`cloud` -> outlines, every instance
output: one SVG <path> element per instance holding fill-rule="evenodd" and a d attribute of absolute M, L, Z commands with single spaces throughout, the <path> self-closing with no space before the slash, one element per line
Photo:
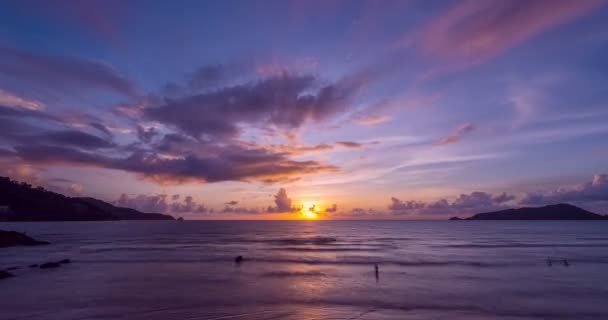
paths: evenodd
<path fill-rule="evenodd" d="M 47 132 L 38 136 L 33 136 L 27 137 L 34 143 L 44 143 L 52 145 L 65 146 L 74 146 L 89 149 L 93 149 L 110 148 L 116 146 L 113 143 L 93 135 L 75 130 L 63 130 L 59 131 L 53 131 Z"/>
<path fill-rule="evenodd" d="M 104 124 L 97 122 L 92 122 L 88 125 L 95 129 L 107 136 L 111 138 L 113 135 L 111 131 Z"/>
<path fill-rule="evenodd" d="M 135 209 L 143 212 L 150 213 L 164 213 L 168 211 L 169 205 L 166 194 L 150 195 L 138 195 L 134 197 L 131 197 L 123 193 L 120 197 L 115 203 L 117 205 L 123 207 L 127 207 Z"/>
<path fill-rule="evenodd" d="M 44 103 L 31 99 L 20 97 L 14 94 L 4 90 L 0 89 L 0 105 L 9 107 L 18 108 L 22 108 L 35 111 L 44 109 L 46 107 Z"/>
<path fill-rule="evenodd" d="M 480 64 L 527 40 L 587 13 L 604 3 L 600 0 L 555 0 L 548 3 L 544 1 L 512 1 L 492 0 L 484 1 L 469 0 L 458 2 L 440 14 L 422 29 L 417 40 L 417 48 L 422 54 L 443 60 L 454 61 L 464 67 Z"/>
<path fill-rule="evenodd" d="M 442 138 L 438 143 L 438 145 L 446 145 L 455 143 L 461 140 L 464 135 L 471 132 L 475 130 L 477 128 L 471 123 L 465 123 L 457 128 L 457 129 L 452 135 Z"/>
<path fill-rule="evenodd" d="M 168 195 L 164 194 L 148 195 L 143 195 L 130 196 L 123 193 L 114 203 L 119 206 L 132 208 L 143 212 L 166 213 L 174 213 L 178 214 L 189 213 L 208 213 L 213 212 L 202 204 L 197 203 L 192 196 L 185 196 L 182 201 L 179 201 L 180 195 L 172 195 L 170 201 Z"/>
<path fill-rule="evenodd" d="M 100 62 L 75 58 L 42 55 L 0 46 L 0 74 L 14 81 L 20 81 L 30 86 L 35 84 L 39 87 L 50 88 L 64 92 L 70 90 L 92 89 L 109 91 L 128 96 L 135 96 L 135 88 L 133 84 L 109 65 Z"/>
<path fill-rule="evenodd" d="M 407 201 L 402 201 L 399 199 L 395 197 L 391 197 L 391 202 L 389 206 L 388 207 L 389 210 L 394 211 L 405 211 L 412 210 L 421 209 L 426 207 L 426 203 L 413 200 Z"/>
<path fill-rule="evenodd" d="M 69 194 L 78 196 L 81 195 L 84 189 L 83 185 L 79 183 L 74 183 L 70 185 L 68 189 L 69 193 Z"/>
<path fill-rule="evenodd" d="M 336 213 L 338 211 L 338 207 L 337 204 L 333 204 L 333 205 L 325 210 L 326 213 Z"/>
<path fill-rule="evenodd" d="M 312 145 L 291 144 L 269 145 L 265 148 L 279 152 L 287 153 L 291 155 L 300 155 L 306 153 L 315 152 L 328 151 L 334 149 L 333 145 L 325 143 L 320 144 Z"/>
<path fill-rule="evenodd" d="M 253 208 L 240 207 L 230 206 L 226 205 L 221 211 L 221 213 L 240 214 L 258 214 L 262 212 L 259 209 Z"/>
<path fill-rule="evenodd" d="M 284 74 L 280 76 L 267 78 L 255 82 L 222 88 L 214 91 L 173 99 L 166 99 L 165 103 L 160 106 L 144 109 L 145 118 L 174 127 L 196 138 L 215 139 L 235 138 L 241 132 L 239 124 L 246 124 L 254 127 L 263 128 L 274 126 L 286 129 L 298 128 L 308 121 L 323 121 L 347 108 L 352 97 L 366 82 L 366 77 L 362 76 L 347 77 L 333 84 L 319 86 L 318 79 L 312 76 Z"/>
<path fill-rule="evenodd" d="M 336 142 L 336 144 L 347 148 L 359 148 L 363 146 L 363 144 L 355 142 L 349 141 L 338 141 L 340 142 Z"/>
<path fill-rule="evenodd" d="M 253 66 L 243 63 L 234 63 L 232 64 L 221 64 L 201 66 L 191 74 L 190 74 L 188 83 L 191 88 L 196 90 L 199 89 L 206 89 L 223 85 L 244 75 L 253 70 Z"/>
<path fill-rule="evenodd" d="M 386 115 L 357 115 L 355 119 L 356 122 L 362 125 L 369 126 L 371 126 L 383 123 L 391 119 L 391 117 Z"/>
<path fill-rule="evenodd" d="M 294 212 L 292 211 L 298 210 L 292 206 L 292 202 L 291 198 L 289 198 L 285 189 L 284 188 L 280 188 L 276 195 L 274 195 L 274 197 L 275 207 L 268 207 L 267 210 L 268 212 L 277 213 Z"/>
<path fill-rule="evenodd" d="M 411 200 L 407 201 L 403 201 L 393 196 L 388 208 L 393 214 L 401 215 L 406 214 L 470 214 L 505 209 L 507 203 L 514 200 L 515 196 L 504 193 L 493 195 L 489 193 L 476 191 L 469 194 L 461 194 L 456 199 L 451 202 L 445 199 L 441 199 L 433 202 L 427 202 Z"/>
<path fill-rule="evenodd" d="M 137 135 L 140 141 L 147 143 L 151 142 L 152 140 L 158 133 L 154 127 L 151 127 L 147 129 L 140 125 L 138 125 L 137 128 Z"/>
<path fill-rule="evenodd" d="M 230 201 L 225 203 L 225 205 L 230 206 L 234 206 L 238 204 L 238 201 L 234 200 L 232 200 Z"/>
<path fill-rule="evenodd" d="M 332 217 L 341 218 L 351 218 L 356 219 L 367 218 L 365 219 L 374 218 L 381 218 L 386 216 L 386 213 L 375 209 L 370 208 L 366 209 L 362 208 L 354 208 L 349 211 L 345 212 L 341 212 L 337 215 L 333 215 Z"/>
<path fill-rule="evenodd" d="M 152 151 L 136 151 L 125 157 L 112 157 L 92 152 L 88 152 L 69 147 L 50 145 L 16 145 L 14 155 L 28 162 L 42 164 L 69 164 L 117 169 L 139 174 L 155 182 L 165 184 L 172 184 L 193 181 L 211 182 L 228 181 L 242 181 L 255 180 L 269 183 L 283 181 L 290 181 L 302 175 L 326 172 L 334 172 L 338 168 L 311 160 L 301 161 L 289 160 L 285 154 L 271 152 L 261 149 L 240 148 L 236 146 L 221 147 L 209 146 L 209 154 L 203 155 L 197 155 L 192 153 L 176 156 L 167 157 Z"/>
<path fill-rule="evenodd" d="M 172 213 L 208 213 L 211 211 L 202 204 L 197 204 L 194 200 L 192 196 L 186 196 L 182 202 L 176 201 L 179 199 L 174 199 L 174 195 L 171 200 L 175 201 L 170 205 L 170 209 Z"/>
<path fill-rule="evenodd" d="M 291 155 L 301 155 L 301 154 L 318 152 L 334 150 L 336 145 L 337 146 L 354 149 L 363 147 L 366 144 L 350 141 L 340 141 L 333 144 L 324 143 L 312 145 L 298 144 L 290 144 L 268 145 L 262 147 L 278 152 L 282 152 L 287 153 Z M 250 144 L 253 146 L 259 146 L 254 144 Z"/>
<path fill-rule="evenodd" d="M 581 204 L 591 204 L 604 202 L 608 202 L 608 174 L 603 173 L 594 175 L 592 180 L 572 187 L 562 187 L 552 191 L 528 193 L 521 201 L 522 204 L 529 205 L 542 205 L 569 202 Z"/>

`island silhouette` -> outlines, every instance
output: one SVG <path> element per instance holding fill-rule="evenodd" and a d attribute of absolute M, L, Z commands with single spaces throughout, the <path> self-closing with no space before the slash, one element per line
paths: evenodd
<path fill-rule="evenodd" d="M 463 219 L 456 217 L 449 218 L 451 220 L 608 220 L 608 216 L 594 213 L 573 205 L 564 203 L 556 204 L 539 207 L 525 207 L 514 209 L 509 209 L 491 212 L 481 213 L 476 214 L 468 218 Z"/>

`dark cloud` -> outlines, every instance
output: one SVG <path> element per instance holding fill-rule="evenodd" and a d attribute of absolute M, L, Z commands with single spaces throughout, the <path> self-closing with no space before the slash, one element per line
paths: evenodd
<path fill-rule="evenodd" d="M 110 148 L 115 146 L 113 143 L 106 140 L 90 134 L 73 130 L 64 130 L 60 131 L 51 131 L 38 136 L 29 136 L 27 139 L 35 143 L 42 143 L 63 146 L 73 146 L 88 149 Z"/>
<path fill-rule="evenodd" d="M 298 176 L 322 172 L 335 171 L 335 167 L 323 164 L 313 160 L 303 161 L 290 160 L 285 154 L 275 153 L 262 149 L 239 148 L 235 146 L 211 148 L 212 154 L 204 155 L 187 154 L 179 157 L 164 157 L 154 152 L 137 151 L 124 158 L 117 158 L 95 153 L 82 151 L 74 148 L 49 145 L 15 145 L 16 156 L 27 162 L 47 164 L 60 163 L 67 163 L 117 169 L 140 174 L 158 183 L 179 183 L 193 180 L 206 182 L 255 180 L 267 182 L 290 181 Z"/>
<path fill-rule="evenodd" d="M 107 158 L 91 153 L 78 150 L 74 148 L 57 146 L 35 145 L 20 145 L 14 147 L 17 156 L 26 162 L 43 164 L 66 163 L 81 165 L 103 166 L 110 161 Z"/>
<path fill-rule="evenodd" d="M 135 90 L 133 84 L 114 69 L 108 65 L 95 61 L 65 57 L 41 55 L 6 47 L 0 47 L 0 74 L 15 81 L 20 81 L 31 86 L 35 84 L 41 87 L 58 89 L 63 91 L 86 88 L 107 90 L 121 94 L 131 96 L 135 94 Z"/>
<path fill-rule="evenodd" d="M 0 118 L 34 119 L 39 119 L 59 122 L 63 122 L 60 119 L 46 112 L 37 110 L 32 110 L 20 108 L 18 109 L 0 105 Z"/>
<path fill-rule="evenodd" d="M 115 144 L 99 137 L 86 133 L 74 130 L 59 130 L 57 131 L 53 131 L 43 132 L 39 134 L 31 135 L 18 135 L 14 133 L 6 137 L 10 138 L 13 141 L 20 144 L 27 144 L 28 148 L 32 149 L 39 145 L 42 149 L 48 146 L 56 146 L 61 148 L 74 147 L 93 150 L 94 149 L 102 149 L 115 147 Z"/>
<path fill-rule="evenodd" d="M 108 137 L 112 137 L 113 135 L 111 131 L 103 124 L 98 122 L 92 122 L 88 124 L 93 128 L 104 134 Z"/>
<path fill-rule="evenodd" d="M 292 202 L 291 198 L 289 198 L 285 189 L 284 188 L 280 188 L 276 195 L 274 195 L 274 197 L 275 207 L 268 207 L 267 211 L 270 212 L 275 213 L 279 213 L 292 212 L 298 209 L 292 206 Z"/>
<path fill-rule="evenodd" d="M 338 207 L 337 204 L 333 204 L 333 205 L 325 210 L 325 212 L 330 213 L 336 213 L 338 211 Z"/>
<path fill-rule="evenodd" d="M 472 192 L 472 193 L 459 195 L 455 200 L 451 202 L 445 199 L 441 199 L 433 202 L 413 201 L 403 201 L 392 196 L 388 209 L 395 214 L 471 214 L 502 209 L 506 208 L 505 204 L 515 199 L 514 195 L 509 195 L 505 193 L 494 195 L 484 192 Z"/>
<path fill-rule="evenodd" d="M 129 120 L 135 122 L 139 143 L 119 145 L 111 141 L 111 130 L 99 119 L 87 116 L 55 117 L 43 112 L 0 107 L 0 121 L 1 141 L 13 148 L 15 152 L 3 152 L 2 157 L 19 157 L 23 162 L 41 165 L 68 164 L 114 169 L 135 173 L 158 183 L 180 183 L 192 181 L 212 182 L 227 181 L 256 181 L 271 183 L 296 181 L 304 175 L 338 171 L 337 167 L 314 160 L 295 160 L 291 157 L 302 153 L 333 149 L 335 145 L 325 144 L 307 146 L 269 145 L 241 140 L 241 130 L 268 129 L 278 133 L 277 128 L 288 129 L 296 128 L 308 121 L 322 121 L 348 108 L 351 98 L 368 81 L 365 75 L 346 77 L 332 84 L 327 84 L 313 76 L 284 74 L 245 84 L 229 86 L 199 94 L 193 94 L 174 99 L 151 98 L 133 107 L 140 111 L 131 114 Z M 56 72 L 65 61 L 49 57 L 44 63 L 56 63 L 49 72 Z M 155 120 L 155 127 L 148 129 L 138 123 L 144 120 Z M 350 148 L 359 147 L 357 142 L 341 141 L 337 145 Z M 71 128 L 84 126 L 97 135 Z M 199 72 L 198 76 L 212 77 L 213 71 Z"/>
<path fill-rule="evenodd" d="M 348 108 L 350 99 L 365 82 L 363 78 L 353 77 L 345 78 L 334 84 L 319 86 L 318 79 L 312 76 L 284 74 L 278 77 L 267 78 L 256 82 L 226 87 L 206 93 L 198 94 L 176 99 L 167 99 L 166 103 L 160 106 L 144 110 L 145 116 L 150 119 L 178 128 L 194 137 L 217 138 L 226 138 L 235 137 L 240 133 L 239 124 L 247 124 L 251 126 L 264 127 L 272 125 L 288 129 L 297 128 L 307 121 L 322 121 Z"/>
<path fill-rule="evenodd" d="M 225 205 L 230 206 L 234 206 L 238 204 L 239 202 L 235 200 L 231 200 L 233 201 L 226 202 Z"/>
<path fill-rule="evenodd" d="M 602 174 L 604 173 L 594 175 L 592 180 L 576 186 L 567 188 L 563 187 L 558 189 L 546 192 L 541 192 L 529 193 L 522 199 L 521 203 L 528 205 L 541 205 L 568 202 L 580 204 L 591 204 L 604 202 L 608 202 L 608 174 Z"/>
<path fill-rule="evenodd" d="M 154 127 L 147 129 L 138 124 L 137 129 L 137 135 L 140 141 L 147 143 L 149 143 L 158 133 Z"/>
<path fill-rule="evenodd" d="M 244 63 L 240 64 L 235 63 L 233 64 L 226 64 L 208 65 L 200 67 L 189 76 L 189 84 L 192 89 L 205 89 L 222 85 L 239 77 L 240 76 L 253 70 L 250 65 Z"/>

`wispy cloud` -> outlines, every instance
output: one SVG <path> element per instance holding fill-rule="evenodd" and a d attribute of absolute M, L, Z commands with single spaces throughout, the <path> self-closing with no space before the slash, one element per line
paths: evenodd
<path fill-rule="evenodd" d="M 57 56 L 44 55 L 12 48 L 0 46 L 0 75 L 11 77 L 15 81 L 19 80 L 29 85 L 35 85 L 49 89 L 60 90 L 63 94 L 67 91 L 81 89 L 105 90 L 132 97 L 136 92 L 134 84 L 128 79 L 108 64 L 86 59 Z"/>
<path fill-rule="evenodd" d="M 596 208 L 600 205 L 608 203 L 608 174 L 603 173 L 594 175 L 591 181 L 590 181 L 574 186 L 561 187 L 554 190 L 529 193 L 521 200 L 521 204 L 536 205 L 542 205 L 567 202 L 584 205 L 589 207 Z"/>
<path fill-rule="evenodd" d="M 417 48 L 422 54 L 454 63 L 462 68 L 482 63 L 527 40 L 587 13 L 605 2 L 598 0 L 580 0 L 576 1 L 564 0 L 544 1 L 540 0 L 516 1 L 490 0 L 485 1 L 468 0 L 458 2 L 440 14 L 427 25 L 423 29 L 416 42 Z"/>
<path fill-rule="evenodd" d="M 36 111 L 44 109 L 46 107 L 44 103 L 33 99 L 29 99 L 22 97 L 16 95 L 7 91 L 0 89 L 0 105 L 10 107 L 19 108 L 23 108 Z"/>
<path fill-rule="evenodd" d="M 436 144 L 441 145 L 446 145 L 455 143 L 460 141 L 464 135 L 469 133 L 475 130 L 476 128 L 475 124 L 470 123 L 466 123 L 461 125 L 456 129 L 454 133 L 449 136 L 443 138 Z"/>

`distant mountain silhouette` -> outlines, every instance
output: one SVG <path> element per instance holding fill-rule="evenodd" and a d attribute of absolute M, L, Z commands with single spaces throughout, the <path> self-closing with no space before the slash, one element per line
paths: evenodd
<path fill-rule="evenodd" d="M 492 212 L 480 213 L 466 219 L 467 220 L 608 220 L 608 216 L 599 215 L 569 204 L 556 204 L 540 207 L 525 207 L 517 209 L 510 209 Z"/>
<path fill-rule="evenodd" d="M 6 177 L 0 177 L 0 221 L 83 221 L 106 220 L 174 220 L 171 216 L 158 213 L 145 213 L 129 208 L 118 207 L 100 200 L 88 197 L 69 197 L 24 183 L 13 181 Z"/>

